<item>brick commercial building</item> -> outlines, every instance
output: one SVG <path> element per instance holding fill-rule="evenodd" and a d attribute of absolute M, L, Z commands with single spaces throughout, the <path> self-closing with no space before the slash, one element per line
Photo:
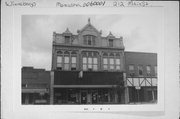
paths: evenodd
<path fill-rule="evenodd" d="M 134 52 L 125 52 L 125 56 L 126 74 L 126 83 L 125 81 L 126 92 L 128 95 L 128 99 L 127 97 L 129 103 L 144 102 L 156 102 L 157 100 L 157 54 L 153 53 Z"/>
<path fill-rule="evenodd" d="M 115 104 L 124 103 L 124 82 L 123 78 L 124 66 L 124 47 L 122 37 L 118 38 L 114 37 L 111 32 L 105 37 L 101 36 L 101 31 L 99 31 L 91 24 L 89 19 L 87 24 L 82 29 L 77 31 L 77 35 L 72 34 L 68 29 L 62 34 L 57 33 L 53 33 L 52 70 L 53 72 L 51 78 L 51 103 L 56 104 Z"/>

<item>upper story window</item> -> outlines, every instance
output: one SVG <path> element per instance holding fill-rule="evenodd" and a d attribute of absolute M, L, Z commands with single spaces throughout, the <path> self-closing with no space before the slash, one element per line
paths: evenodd
<path fill-rule="evenodd" d="M 109 46 L 112 47 L 113 47 L 113 39 L 109 39 Z"/>
<path fill-rule="evenodd" d="M 98 56 L 96 52 L 87 52 L 89 53 L 84 53 L 83 56 L 83 70 L 87 70 L 92 71 L 93 70 L 94 71 L 98 70 Z"/>
<path fill-rule="evenodd" d="M 69 70 L 70 64 L 70 56 L 69 52 L 65 52 L 64 55 L 64 70 Z"/>
<path fill-rule="evenodd" d="M 139 76 L 143 76 L 143 66 L 139 65 L 138 68 L 138 74 Z"/>
<path fill-rule="evenodd" d="M 157 66 L 154 67 L 155 75 L 156 77 L 157 75 Z"/>
<path fill-rule="evenodd" d="M 96 37 L 92 35 L 87 35 L 83 36 L 84 38 L 84 44 L 87 45 L 95 45 L 95 39 Z"/>
<path fill-rule="evenodd" d="M 151 74 L 151 67 L 150 66 L 146 66 L 147 76 L 150 76 Z"/>
<path fill-rule="evenodd" d="M 120 54 L 117 53 L 115 59 L 115 66 L 116 70 L 120 70 L 120 63 L 121 65 L 120 60 Z"/>
<path fill-rule="evenodd" d="M 129 65 L 129 70 L 130 72 L 134 72 L 134 65 Z"/>
<path fill-rule="evenodd" d="M 60 51 L 58 52 L 57 53 L 57 68 L 58 70 L 62 70 L 62 60 L 63 56 L 62 58 L 62 52 Z"/>
<path fill-rule="evenodd" d="M 76 70 L 77 68 L 77 55 L 76 51 L 72 51 L 72 52 L 67 51 L 63 52 L 59 51 L 57 53 L 57 67 L 56 65 L 57 70 Z"/>
<path fill-rule="evenodd" d="M 76 52 L 72 52 L 71 55 L 71 70 L 76 70 L 77 66 L 77 56 Z"/>
<path fill-rule="evenodd" d="M 120 54 L 116 53 L 116 55 L 113 54 L 115 53 L 110 53 L 110 55 L 109 55 L 106 53 L 104 53 L 103 56 L 103 70 L 120 70 L 120 64 L 121 66 L 120 59 Z"/>
<path fill-rule="evenodd" d="M 70 36 L 65 36 L 65 44 L 70 44 Z"/>
<path fill-rule="evenodd" d="M 130 76 L 134 76 L 135 74 L 134 70 L 135 72 L 134 67 L 134 65 L 129 65 L 128 69 L 129 69 Z"/>
<path fill-rule="evenodd" d="M 103 68 L 104 70 L 108 70 L 108 55 L 109 54 L 105 53 L 103 55 Z"/>

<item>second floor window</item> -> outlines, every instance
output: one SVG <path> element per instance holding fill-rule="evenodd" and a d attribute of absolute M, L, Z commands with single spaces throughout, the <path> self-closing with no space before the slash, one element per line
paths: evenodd
<path fill-rule="evenodd" d="M 90 52 L 88 53 L 83 56 L 83 70 L 87 70 L 92 71 L 93 70 L 94 71 L 98 70 L 98 60 L 97 53 L 94 52 Z"/>
<path fill-rule="evenodd" d="M 130 72 L 134 72 L 134 65 L 129 65 L 129 70 Z"/>
<path fill-rule="evenodd" d="M 57 68 L 58 70 L 62 70 L 62 56 L 57 56 Z"/>
<path fill-rule="evenodd" d="M 103 65 L 102 63 L 103 67 L 103 70 L 115 70 L 119 71 L 120 69 L 120 64 L 121 66 L 120 59 L 120 54 L 118 53 L 110 53 L 109 55 L 106 53 L 104 53 L 103 56 L 103 63 L 102 61 Z"/>
<path fill-rule="evenodd" d="M 69 70 L 69 56 L 65 56 L 64 59 L 64 70 Z"/>
<path fill-rule="evenodd" d="M 130 76 L 134 76 L 135 75 L 134 66 L 135 65 L 129 65 L 129 70 Z"/>
<path fill-rule="evenodd" d="M 120 59 L 118 58 L 115 59 L 116 66 L 116 70 L 120 70 Z"/>
<path fill-rule="evenodd" d="M 104 70 L 108 70 L 108 58 L 103 58 L 103 68 Z"/>
<path fill-rule="evenodd" d="M 62 70 L 62 66 L 63 60 L 62 62 L 63 57 L 62 56 L 62 52 L 60 51 L 58 52 L 57 53 L 57 68 L 58 70 Z"/>
<path fill-rule="evenodd" d="M 87 70 L 87 57 L 83 57 L 83 70 Z"/>
<path fill-rule="evenodd" d="M 146 66 L 147 76 L 150 76 L 151 72 L 151 67 L 150 66 Z"/>
<path fill-rule="evenodd" d="M 71 70 L 76 70 L 76 68 L 77 58 L 74 56 L 72 56 L 71 59 Z"/>
<path fill-rule="evenodd" d="M 143 76 L 143 68 L 140 64 L 138 67 L 138 72 L 139 76 Z"/>
<path fill-rule="evenodd" d="M 155 72 L 155 76 L 157 76 L 157 66 L 154 67 Z"/>
<path fill-rule="evenodd" d="M 114 58 L 110 58 L 110 70 L 114 70 Z"/>

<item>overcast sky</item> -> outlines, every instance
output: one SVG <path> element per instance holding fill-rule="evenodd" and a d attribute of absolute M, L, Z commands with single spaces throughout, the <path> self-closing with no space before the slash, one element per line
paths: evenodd
<path fill-rule="evenodd" d="M 125 51 L 129 51 L 150 52 L 157 53 L 157 40 L 161 38 L 162 32 L 161 34 L 162 27 L 161 25 L 162 19 L 157 15 L 152 16 L 148 15 L 91 15 L 48 15 L 50 16 L 44 15 L 23 15 L 22 18 L 22 66 L 32 66 L 36 68 L 44 68 L 48 70 L 52 69 L 51 68 L 52 48 L 52 39 L 53 31 L 60 33 L 64 32 L 68 26 L 68 28 L 73 34 L 77 34 L 77 30 L 85 26 L 88 22 L 88 18 L 91 18 L 91 23 L 98 31 L 102 30 L 102 36 L 106 36 L 109 34 L 110 30 L 114 36 L 117 37 L 123 36 L 123 40 L 125 47 Z"/>

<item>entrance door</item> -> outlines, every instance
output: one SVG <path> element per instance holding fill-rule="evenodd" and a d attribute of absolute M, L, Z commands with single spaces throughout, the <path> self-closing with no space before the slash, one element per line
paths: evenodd
<path fill-rule="evenodd" d="M 81 104 L 87 104 L 87 91 L 82 91 L 81 94 Z"/>

